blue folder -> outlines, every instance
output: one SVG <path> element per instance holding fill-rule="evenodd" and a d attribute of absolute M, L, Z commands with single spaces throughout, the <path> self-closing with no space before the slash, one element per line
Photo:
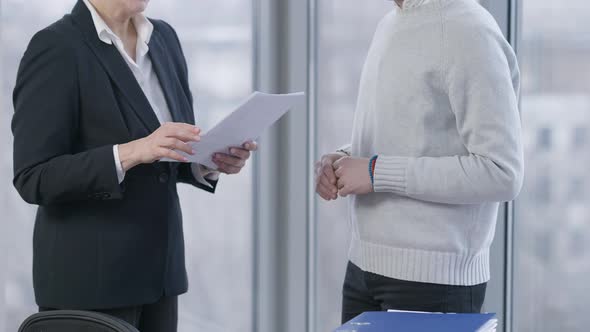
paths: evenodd
<path fill-rule="evenodd" d="M 495 314 L 433 314 L 398 312 L 366 312 L 337 329 L 333 332 L 439 332 L 477 332 L 492 320 L 495 319 Z"/>

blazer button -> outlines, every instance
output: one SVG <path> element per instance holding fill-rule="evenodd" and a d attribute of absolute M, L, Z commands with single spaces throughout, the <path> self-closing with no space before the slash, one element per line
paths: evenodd
<path fill-rule="evenodd" d="M 164 183 L 168 182 L 169 177 L 167 173 L 161 173 L 158 178 L 160 183 Z"/>

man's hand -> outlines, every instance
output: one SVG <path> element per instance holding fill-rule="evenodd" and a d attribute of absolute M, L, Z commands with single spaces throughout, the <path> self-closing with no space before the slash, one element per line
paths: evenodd
<path fill-rule="evenodd" d="M 212 161 L 218 166 L 218 171 L 227 174 L 236 174 L 240 172 L 245 165 L 247 160 L 250 158 L 252 152 L 257 150 L 257 142 L 246 142 L 240 147 L 234 147 L 230 148 L 230 154 L 218 153 L 214 154 Z"/>
<path fill-rule="evenodd" d="M 340 153 L 333 153 L 331 154 L 327 154 L 322 157 L 320 161 L 316 162 L 315 169 L 315 176 L 316 192 L 324 199 L 328 201 L 337 199 L 338 197 L 337 179 L 335 174 L 333 165 L 335 161 L 343 157 L 344 155 Z"/>
<path fill-rule="evenodd" d="M 182 162 L 189 160 L 174 150 L 179 150 L 191 155 L 195 154 L 188 142 L 196 142 L 200 140 L 200 129 L 192 125 L 183 123 L 165 123 L 150 135 L 146 137 L 124 144 L 119 145 L 119 156 L 122 167 L 125 172 L 139 164 L 150 163 L 164 158 L 168 158 Z"/>
<path fill-rule="evenodd" d="M 367 194 L 374 191 L 368 169 L 369 162 L 369 158 L 355 158 L 346 156 L 339 159 L 334 163 L 335 174 L 338 178 L 337 182 L 338 192 L 341 197 L 345 197 L 352 194 L 357 195 Z"/>

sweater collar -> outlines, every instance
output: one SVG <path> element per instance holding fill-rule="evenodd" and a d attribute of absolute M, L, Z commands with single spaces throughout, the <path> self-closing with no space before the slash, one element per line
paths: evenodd
<path fill-rule="evenodd" d="M 407 10 L 411 9 L 416 8 L 434 1 L 435 0 L 405 0 L 402 5 L 401 10 Z"/>

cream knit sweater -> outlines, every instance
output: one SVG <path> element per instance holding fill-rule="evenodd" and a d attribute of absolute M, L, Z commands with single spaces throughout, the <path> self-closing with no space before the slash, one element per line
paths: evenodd
<path fill-rule="evenodd" d="M 516 57 L 491 15 L 474 0 L 405 0 L 404 9 L 396 8 L 383 19 L 376 32 L 363 70 L 350 152 L 355 156 L 368 157 L 378 154 L 375 172 L 374 193 L 351 197 L 352 235 L 350 259 L 363 270 L 402 280 L 455 285 L 473 285 L 489 281 L 489 250 L 494 234 L 499 202 L 513 200 L 520 190 L 523 180 L 523 154 L 517 98 L 519 91 L 519 72 Z"/>

